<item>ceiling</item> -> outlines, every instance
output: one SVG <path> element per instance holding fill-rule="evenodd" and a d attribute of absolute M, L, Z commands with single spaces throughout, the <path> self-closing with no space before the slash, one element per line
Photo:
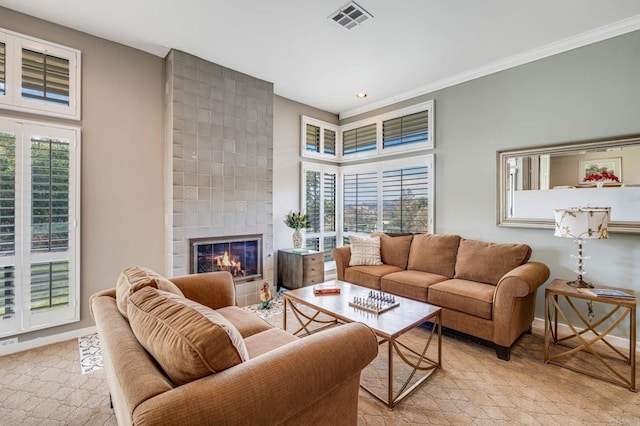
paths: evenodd
<path fill-rule="evenodd" d="M 640 29 L 640 0 L 357 0 L 358 4 L 374 17 L 348 31 L 326 18 L 349 0 L 92 0 L 0 0 L 1 6 L 164 57 L 172 47 L 233 69 L 272 82 L 276 94 L 347 117 L 374 108 L 607 38 Z M 355 97 L 358 92 L 369 93 L 363 100 Z"/>

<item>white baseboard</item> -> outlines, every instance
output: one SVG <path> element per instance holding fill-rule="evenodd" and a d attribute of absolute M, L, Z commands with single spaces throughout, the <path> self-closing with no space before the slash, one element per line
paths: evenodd
<path fill-rule="evenodd" d="M 628 350 L 630 345 L 630 339 L 614 336 L 608 335 L 606 338 L 609 343 L 614 346 L 623 350 Z M 544 318 L 534 318 L 533 325 L 532 325 L 534 333 L 539 335 L 544 336 L 545 327 L 545 323 Z M 558 334 L 562 336 L 563 335 L 568 335 L 573 334 L 571 330 L 567 325 L 562 323 L 558 323 Z M 636 353 L 640 348 L 640 343 L 636 342 Z M 575 327 L 579 331 L 583 330 L 583 328 Z"/>
<path fill-rule="evenodd" d="M 0 347 L 0 356 L 11 354 L 35 348 L 76 338 L 90 334 L 96 333 L 97 331 L 96 327 L 92 326 L 63 333 L 38 338 Z"/>

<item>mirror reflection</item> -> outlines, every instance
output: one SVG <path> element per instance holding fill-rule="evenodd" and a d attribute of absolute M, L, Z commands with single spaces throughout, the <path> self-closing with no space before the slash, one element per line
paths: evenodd
<path fill-rule="evenodd" d="M 610 231 L 640 233 L 640 136 L 510 151 L 498 152 L 499 193 L 498 208 L 498 224 L 502 226 L 537 227 L 552 228 L 555 209 L 580 206 L 611 207 Z"/>

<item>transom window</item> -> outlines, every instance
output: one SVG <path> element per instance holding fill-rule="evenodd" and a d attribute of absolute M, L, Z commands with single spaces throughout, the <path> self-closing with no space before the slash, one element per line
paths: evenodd
<path fill-rule="evenodd" d="M 81 92 L 80 81 L 80 51 L 6 30 L 0 29 L 0 108 L 43 115 L 79 120 Z"/>
<path fill-rule="evenodd" d="M 367 160 L 377 161 L 381 157 L 430 149 L 434 148 L 434 101 L 428 101 L 416 105 L 340 126 L 327 123 L 306 116 L 302 116 L 302 145 L 301 152 L 303 157 L 315 157 L 338 163 Z"/>

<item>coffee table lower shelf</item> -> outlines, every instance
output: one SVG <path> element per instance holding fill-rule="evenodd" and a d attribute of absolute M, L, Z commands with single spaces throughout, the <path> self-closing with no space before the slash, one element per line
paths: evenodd
<path fill-rule="evenodd" d="M 389 331 L 389 324 L 393 322 L 391 316 L 402 311 L 392 314 L 388 311 L 378 315 L 359 312 L 357 307 L 348 306 L 348 294 L 369 290 L 347 283 L 339 282 L 343 288 L 343 296 L 337 295 L 314 296 L 308 289 L 299 289 L 284 293 L 284 328 L 287 328 L 287 307 L 295 317 L 300 326 L 293 335 L 304 336 L 338 325 L 355 321 L 362 322 L 370 326 L 377 336 L 379 345 L 387 344 L 387 396 L 380 395 L 361 383 L 361 388 L 388 407 L 391 410 L 428 380 L 442 365 L 442 341 L 441 308 L 404 298 L 396 309 L 406 308 L 407 316 L 413 316 L 412 323 L 399 323 Z M 397 340 L 403 335 L 427 321 L 433 323 L 422 347 L 416 350 Z M 408 376 L 396 392 L 394 377 L 394 359 L 397 355 L 409 368 Z M 437 344 L 437 356 L 434 360 L 426 355 L 434 340 Z M 308 308 L 311 312 L 305 312 L 300 306 Z M 314 329 L 311 325 L 318 325 Z"/>

